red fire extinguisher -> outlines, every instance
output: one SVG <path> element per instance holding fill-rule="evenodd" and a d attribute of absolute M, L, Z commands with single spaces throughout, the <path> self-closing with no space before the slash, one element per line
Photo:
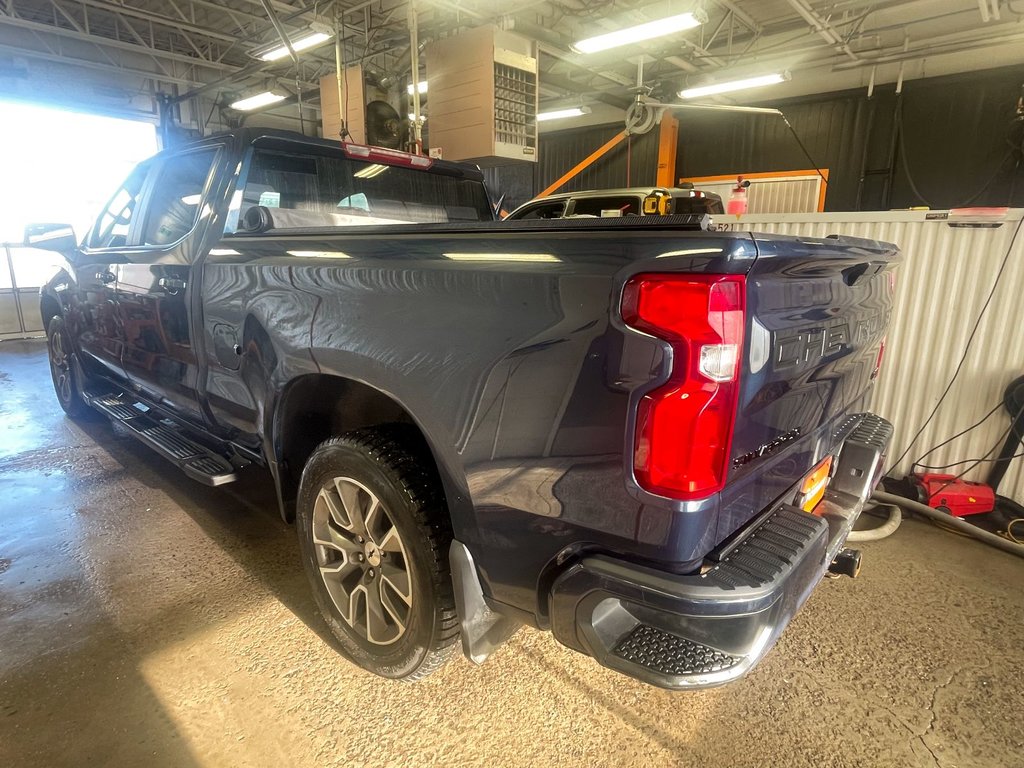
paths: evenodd
<path fill-rule="evenodd" d="M 728 201 L 726 210 L 728 215 L 741 215 L 747 212 L 748 199 L 747 196 L 747 189 L 750 185 L 749 180 L 744 180 L 742 176 L 737 176 L 737 186 L 733 187 Z"/>

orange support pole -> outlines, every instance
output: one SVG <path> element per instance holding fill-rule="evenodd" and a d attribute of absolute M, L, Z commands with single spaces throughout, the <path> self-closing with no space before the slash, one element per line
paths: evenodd
<path fill-rule="evenodd" d="M 599 148 L 544 190 L 538 195 L 534 199 L 540 198 L 549 195 L 569 181 L 606 154 L 625 139 L 628 134 L 624 129 Z"/>
<path fill-rule="evenodd" d="M 678 120 L 667 111 L 663 115 L 660 124 L 657 172 L 656 184 L 660 187 L 676 187 L 675 177 L 678 137 Z"/>

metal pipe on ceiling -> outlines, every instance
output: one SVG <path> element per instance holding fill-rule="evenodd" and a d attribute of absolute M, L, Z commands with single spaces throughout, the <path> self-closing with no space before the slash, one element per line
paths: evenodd
<path fill-rule="evenodd" d="M 943 44 L 924 45 L 915 49 L 904 51 L 902 44 L 897 50 L 887 49 L 894 52 L 873 56 L 870 51 L 862 52 L 862 59 L 859 63 L 845 62 L 835 65 L 832 69 L 839 71 L 880 64 L 908 61 L 935 55 L 953 55 L 980 48 L 987 48 L 992 46 L 1024 42 L 1024 33 L 1012 33 L 1003 35 L 994 36 L 987 34 L 981 37 Z"/>
<path fill-rule="evenodd" d="M 271 0 L 260 0 L 263 6 L 271 23 L 293 62 L 297 66 L 299 63 L 298 55 L 294 49 L 289 37 L 278 17 L 270 1 Z"/>
<path fill-rule="evenodd" d="M 408 20 L 410 40 L 410 64 L 412 75 L 411 83 L 413 110 L 413 144 L 417 154 L 422 154 L 422 129 L 420 117 L 419 66 L 418 19 L 416 15 L 415 0 L 409 0 L 408 9 Z"/>
<path fill-rule="evenodd" d="M 217 62 L 195 58 L 196 57 L 148 47 L 140 44 L 102 37 L 48 24 L 26 20 L 16 17 L 0 15 L 0 24 L 82 41 L 101 46 L 133 52 L 144 56 L 182 63 L 211 70 L 232 71 L 234 67 Z M 154 76 L 160 76 L 154 72 Z"/>
<path fill-rule="evenodd" d="M 836 47 L 854 61 L 858 60 L 857 56 L 837 31 L 808 4 L 802 0 L 789 0 L 789 3 L 800 16 L 805 19 L 820 36 L 832 45 Z"/>

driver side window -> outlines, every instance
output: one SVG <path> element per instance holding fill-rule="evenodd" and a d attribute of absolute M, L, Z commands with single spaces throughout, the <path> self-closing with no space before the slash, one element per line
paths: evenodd
<path fill-rule="evenodd" d="M 136 167 L 125 182 L 116 192 L 100 214 L 89 235 L 88 244 L 89 248 L 116 248 L 135 244 L 131 238 L 131 226 L 151 165 L 144 163 Z"/>

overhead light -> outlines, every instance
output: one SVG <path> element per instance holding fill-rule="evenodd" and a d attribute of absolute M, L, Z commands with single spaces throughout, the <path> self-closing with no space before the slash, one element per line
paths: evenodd
<path fill-rule="evenodd" d="M 328 40 L 333 36 L 330 33 L 322 31 L 314 31 L 310 30 L 293 40 L 291 42 L 292 49 L 297 52 L 317 46 Z M 259 53 L 258 52 L 257 57 L 265 61 L 274 61 L 285 57 L 289 55 L 288 48 L 282 44 Z"/>
<path fill-rule="evenodd" d="M 568 108 L 543 112 L 538 113 L 536 119 L 540 121 L 554 120 L 582 116 L 591 113 L 590 107 L 573 107 Z"/>
<path fill-rule="evenodd" d="M 373 178 L 388 170 L 389 166 L 375 163 L 367 166 L 358 171 L 353 174 L 353 178 L 369 179 Z"/>
<path fill-rule="evenodd" d="M 352 258 L 348 253 L 337 251 L 322 251 L 288 250 L 288 254 L 298 258 L 334 258 L 347 259 Z"/>
<path fill-rule="evenodd" d="M 561 262 L 560 258 L 552 254 L 538 253 L 443 253 L 446 258 L 457 261 L 482 262 L 498 261 L 517 262 Z"/>
<path fill-rule="evenodd" d="M 787 71 L 760 76 L 691 88 L 685 89 L 679 92 L 679 96 L 685 99 L 696 98 L 733 91 L 776 84 L 790 80 L 790 73 Z"/>
<path fill-rule="evenodd" d="M 275 93 L 268 91 L 236 101 L 229 105 L 233 109 L 243 111 L 250 111 L 276 103 L 285 99 L 285 95 Z"/>
<path fill-rule="evenodd" d="M 706 19 L 691 12 L 685 13 L 653 21 L 578 41 L 571 46 L 574 51 L 586 54 L 598 52 L 671 34 L 696 27 L 703 23 Z"/>
<path fill-rule="evenodd" d="M 417 90 L 419 94 L 423 94 L 427 93 L 428 87 L 427 81 L 420 81 L 417 85 Z M 413 94 L 413 85 L 410 83 L 407 87 L 407 92 L 410 96 Z"/>

